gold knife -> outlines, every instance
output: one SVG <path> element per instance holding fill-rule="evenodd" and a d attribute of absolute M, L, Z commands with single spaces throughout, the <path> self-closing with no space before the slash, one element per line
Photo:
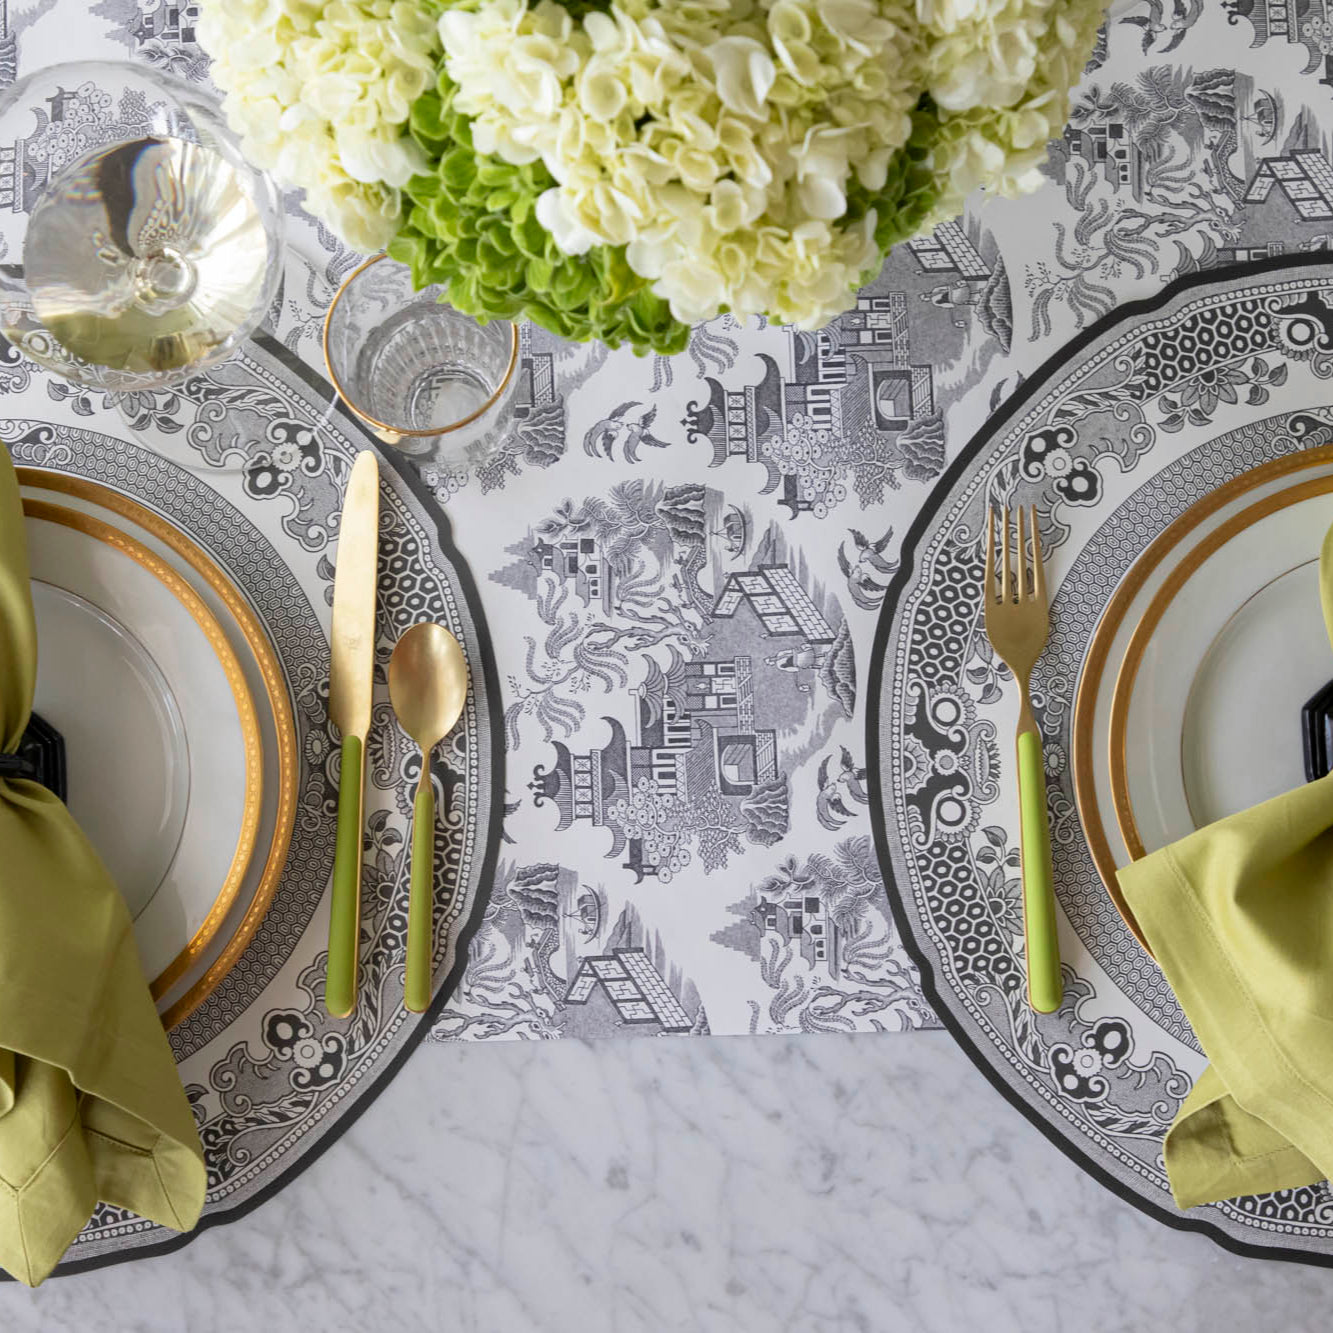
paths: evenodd
<path fill-rule="evenodd" d="M 374 452 L 362 451 L 355 461 L 346 490 L 337 551 L 332 621 L 329 713 L 342 738 L 336 845 L 326 981 L 325 1004 L 331 1016 L 349 1016 L 356 1008 L 362 854 L 363 790 L 366 740 L 370 722 L 374 663 L 379 493 L 378 463 Z"/>

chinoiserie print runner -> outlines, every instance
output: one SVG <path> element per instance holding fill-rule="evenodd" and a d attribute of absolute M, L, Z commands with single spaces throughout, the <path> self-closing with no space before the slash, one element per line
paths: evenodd
<path fill-rule="evenodd" d="M 1026 376 L 1123 301 L 1155 293 L 1172 275 L 1272 254 L 1333 247 L 1333 25 L 1317 5 L 1298 23 L 1271 24 L 1261 0 L 1178 7 L 1116 1 L 1041 192 L 1020 201 L 978 202 L 963 219 L 897 251 L 854 309 L 818 335 L 716 320 L 674 361 L 567 344 L 525 329 L 517 427 L 499 455 L 476 471 L 428 468 L 424 475 L 480 588 L 503 695 L 507 768 L 505 839 L 496 880 L 462 985 L 434 1029 L 437 1039 L 622 1034 L 898 1030 L 935 1024 L 892 922 L 872 841 L 867 799 L 864 679 L 879 606 L 897 570 L 901 539 L 956 453 Z M 61 0 L 20 7 L 0 1 L 0 81 L 56 60 L 129 55 L 197 80 L 208 77 L 185 4 L 101 0 L 74 31 Z M 289 265 L 275 331 L 292 353 L 322 370 L 318 326 L 329 297 L 356 260 L 292 205 Z M 20 171 L 59 138 L 60 107 L 23 143 L 0 145 L 0 171 Z M 999 688 L 999 666 L 978 665 L 964 686 L 980 701 Z M 1071 470 L 1062 494 L 1076 504 L 1085 480 Z M 996 805 L 987 822 L 1013 826 L 1018 812 Z M 997 857 L 999 887 L 1018 870 Z M 275 454 L 266 467 L 302 467 Z"/>

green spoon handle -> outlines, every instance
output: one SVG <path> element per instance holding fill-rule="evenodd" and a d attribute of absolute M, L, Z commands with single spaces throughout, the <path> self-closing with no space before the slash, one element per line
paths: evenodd
<path fill-rule="evenodd" d="M 435 799 L 428 772 L 415 797 L 411 866 L 404 1003 L 407 1009 L 418 1013 L 427 1010 L 431 999 L 432 976 Z"/>
<path fill-rule="evenodd" d="M 326 1009 L 335 1017 L 346 1017 L 355 1010 L 359 936 L 360 890 L 362 859 L 362 795 L 364 772 L 362 739 L 355 735 L 346 735 L 342 742 L 334 868 L 325 995 Z"/>

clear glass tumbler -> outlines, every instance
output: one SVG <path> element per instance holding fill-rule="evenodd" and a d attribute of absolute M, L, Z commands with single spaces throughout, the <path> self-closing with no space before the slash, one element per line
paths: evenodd
<path fill-rule="evenodd" d="M 324 325 L 324 351 L 329 376 L 343 402 L 382 442 L 423 461 L 458 460 L 481 461 L 502 438 L 513 417 L 519 339 L 516 325 L 499 319 L 483 325 L 440 301 L 440 287 L 413 288 L 409 268 L 381 254 L 365 262 L 346 279 L 330 305 Z"/>

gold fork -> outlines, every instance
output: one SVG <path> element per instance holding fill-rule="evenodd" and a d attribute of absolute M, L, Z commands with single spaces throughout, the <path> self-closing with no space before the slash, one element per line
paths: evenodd
<path fill-rule="evenodd" d="M 1019 781 L 1024 922 L 1030 1004 L 1038 1012 L 1054 1012 L 1062 1000 L 1062 982 L 1058 949 L 1052 863 L 1041 736 L 1032 715 L 1029 685 L 1030 672 L 1045 647 L 1049 623 L 1047 597 L 1035 505 L 1031 510 L 1032 577 L 1028 580 L 1023 508 L 1018 507 L 1016 560 L 1010 557 L 1010 508 L 1005 504 L 1002 515 L 1002 562 L 997 583 L 995 560 L 995 511 L 989 510 L 985 567 L 985 628 L 995 652 L 1009 668 L 1019 685 L 1021 705 L 1016 740 Z"/>

